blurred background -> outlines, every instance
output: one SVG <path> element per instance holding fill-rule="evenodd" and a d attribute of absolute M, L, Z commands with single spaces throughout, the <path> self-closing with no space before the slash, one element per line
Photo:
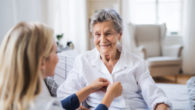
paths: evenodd
<path fill-rule="evenodd" d="M 5 35 L 11 27 L 21 21 L 34 22 L 34 21 L 44 23 L 53 28 L 55 33 L 54 37 L 58 45 L 59 55 L 59 61 L 56 69 L 54 78 L 56 82 L 64 81 L 68 72 L 71 68 L 75 58 L 78 54 L 94 48 L 93 39 L 89 31 L 89 26 L 90 18 L 97 10 L 105 8 L 111 8 L 116 10 L 121 16 L 124 22 L 123 22 L 126 27 L 126 32 L 131 34 L 125 34 L 127 48 L 132 47 L 140 52 L 148 65 L 151 75 L 157 83 L 157 86 L 163 90 L 172 103 L 173 107 L 173 110 L 193 110 L 195 104 L 194 100 L 195 80 L 195 57 L 195 0 L 0 0 L 0 43 L 1 43 Z M 67 46 L 74 50 L 67 51 Z"/>
<path fill-rule="evenodd" d="M 167 28 L 165 38 L 165 45 L 181 45 L 184 47 L 182 53 L 182 70 L 179 72 L 183 74 L 194 75 L 195 73 L 195 34 L 195 0 L 1 0 L 0 3 L 0 43 L 4 36 L 9 29 L 16 24 L 21 21 L 35 21 L 42 22 L 52 27 L 55 31 L 55 35 L 64 34 L 60 41 L 60 44 L 65 47 L 67 42 L 70 41 L 74 44 L 74 49 L 80 52 L 84 52 L 93 48 L 94 48 L 93 43 L 92 44 L 93 38 L 89 32 L 89 24 L 91 15 L 99 9 L 106 8 L 112 8 L 116 10 L 122 17 L 126 25 L 130 23 L 135 25 L 152 24 L 160 24 L 165 23 Z"/>

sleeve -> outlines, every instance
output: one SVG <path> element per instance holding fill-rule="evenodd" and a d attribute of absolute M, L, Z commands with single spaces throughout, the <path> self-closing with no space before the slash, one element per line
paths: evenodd
<path fill-rule="evenodd" d="M 153 80 L 148 69 L 148 66 L 146 65 L 144 60 L 141 60 L 139 64 L 137 66 L 135 76 L 139 86 L 142 92 L 143 97 L 147 104 L 149 108 L 154 110 L 155 106 L 159 103 L 163 103 L 167 104 L 170 108 L 171 107 L 171 103 L 170 102 L 166 96 L 163 90 L 157 87 L 157 86 Z"/>
<path fill-rule="evenodd" d="M 103 104 L 99 104 L 96 108 L 95 110 L 108 110 L 108 108 Z"/>
<path fill-rule="evenodd" d="M 74 93 L 75 93 L 82 88 L 86 86 L 86 82 L 82 75 L 81 76 L 81 72 L 82 64 L 79 62 L 82 62 L 78 59 L 80 58 L 76 58 L 75 63 L 72 69 L 68 74 L 68 75 L 66 79 L 59 87 L 57 90 L 57 97 L 61 99 L 63 99 L 69 96 Z"/>
<path fill-rule="evenodd" d="M 78 98 L 76 94 L 73 94 L 69 96 L 68 97 L 61 101 L 63 108 L 69 110 L 74 110 L 79 107 L 80 103 Z"/>
<path fill-rule="evenodd" d="M 79 107 L 80 103 L 78 98 L 76 94 L 73 94 L 69 96 L 68 97 L 61 101 L 63 108 L 69 110 L 74 110 Z M 96 108 L 95 110 L 108 110 L 108 108 L 103 104 L 99 104 Z"/>

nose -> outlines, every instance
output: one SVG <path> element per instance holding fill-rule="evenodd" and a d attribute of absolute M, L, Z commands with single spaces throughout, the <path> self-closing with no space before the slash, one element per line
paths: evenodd
<path fill-rule="evenodd" d="M 56 55 L 56 56 L 56 60 L 58 63 L 59 59 L 58 55 Z"/>
<path fill-rule="evenodd" d="M 106 37 L 103 35 L 101 35 L 101 42 L 105 42 L 106 41 Z"/>

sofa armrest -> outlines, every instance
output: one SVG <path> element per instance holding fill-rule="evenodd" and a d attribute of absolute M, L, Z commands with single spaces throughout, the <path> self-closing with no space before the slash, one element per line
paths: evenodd
<path fill-rule="evenodd" d="M 171 45 L 173 46 L 169 46 L 163 47 L 163 56 L 167 56 L 176 57 L 181 57 L 182 53 L 183 47 L 182 45 Z"/>
<path fill-rule="evenodd" d="M 144 59 L 148 58 L 147 57 L 147 55 L 146 48 L 143 46 L 139 46 L 138 48 L 139 52 L 141 52 Z"/>

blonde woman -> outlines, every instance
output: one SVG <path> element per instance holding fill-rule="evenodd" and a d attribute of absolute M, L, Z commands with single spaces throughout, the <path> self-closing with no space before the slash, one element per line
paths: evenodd
<path fill-rule="evenodd" d="M 41 93 L 46 89 L 43 82 L 44 77 L 49 76 L 53 76 L 55 67 L 57 62 L 58 62 L 58 58 L 56 52 L 56 45 L 53 38 L 53 31 L 48 27 L 42 24 L 34 23 L 29 23 L 21 22 L 12 28 L 5 37 L 1 45 L 0 50 L 0 59 L 1 63 L 0 66 L 0 110 L 57 110 L 66 109 L 70 110 L 78 108 L 80 104 L 89 94 L 103 89 L 108 86 L 107 90 L 105 97 L 102 99 L 102 103 L 98 105 L 97 110 L 107 110 L 111 103 L 113 99 L 121 94 L 122 88 L 119 82 L 113 84 L 108 87 L 109 82 L 105 79 L 99 78 L 95 81 L 77 92 L 61 101 Z"/>

